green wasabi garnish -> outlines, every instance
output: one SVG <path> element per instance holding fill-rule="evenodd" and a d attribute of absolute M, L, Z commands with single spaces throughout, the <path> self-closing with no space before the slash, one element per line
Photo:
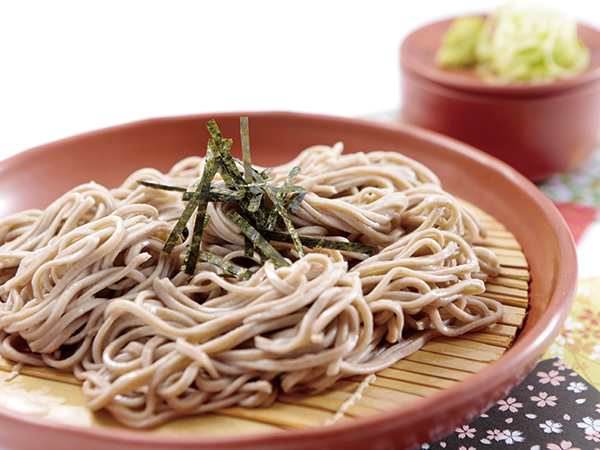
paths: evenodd
<path fill-rule="evenodd" d="M 444 35 L 442 45 L 436 55 L 436 60 L 439 66 L 470 66 L 475 65 L 478 61 L 476 50 L 478 43 L 481 39 L 485 29 L 485 23 L 482 17 L 462 17 L 453 21 L 448 32 Z"/>
<path fill-rule="evenodd" d="M 441 46 L 436 55 L 437 62 L 441 67 L 458 66 L 474 66 L 479 75 L 491 81 L 550 81 L 575 75 L 583 71 L 589 66 L 590 53 L 577 35 L 577 24 L 575 20 L 562 12 L 550 6 L 532 3 L 508 2 L 500 7 L 484 21 L 481 17 L 467 17 L 456 19 L 444 37 Z"/>

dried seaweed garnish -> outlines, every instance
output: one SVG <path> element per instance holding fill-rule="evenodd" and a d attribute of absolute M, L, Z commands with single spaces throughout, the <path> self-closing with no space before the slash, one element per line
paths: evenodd
<path fill-rule="evenodd" d="M 208 198 L 209 202 L 223 202 L 236 203 L 242 201 L 245 193 L 238 191 L 232 190 L 225 185 L 215 185 L 213 184 L 209 193 Z M 193 191 L 186 191 L 182 197 L 182 201 L 189 201 L 193 195 Z"/>
<path fill-rule="evenodd" d="M 240 229 L 245 236 L 252 242 L 260 254 L 273 261 L 275 267 L 280 267 L 289 266 L 288 262 L 283 257 L 278 251 L 274 249 L 268 241 L 263 237 L 261 233 L 257 230 L 248 222 L 236 212 L 234 211 L 228 214 L 228 216 Z"/>
<path fill-rule="evenodd" d="M 210 148 L 207 149 L 207 155 L 205 161 L 203 173 L 201 180 L 196 190 L 193 194 L 182 214 L 167 240 L 163 249 L 166 253 L 171 253 L 188 222 L 195 210 L 197 210 L 197 214 L 203 216 L 206 212 L 206 208 L 208 201 L 208 193 L 210 192 L 211 184 L 216 172 L 216 157 Z"/>
<path fill-rule="evenodd" d="M 250 153 L 249 133 L 248 118 L 246 117 L 240 117 L 240 128 L 242 151 L 243 156 L 244 176 L 245 181 L 248 185 L 253 182 L 253 170 Z"/>
<path fill-rule="evenodd" d="M 249 278 L 253 272 L 201 250 L 202 237 L 210 219 L 207 213 L 208 202 L 224 202 L 237 204 L 240 212 L 232 211 L 227 215 L 240 229 L 244 236 L 244 254 L 249 258 L 257 251 L 263 264 L 268 260 L 272 260 L 276 267 L 289 266 L 286 260 L 268 241 L 293 243 L 300 257 L 304 255 L 304 247 L 319 247 L 344 251 L 373 254 L 373 247 L 365 244 L 353 243 L 299 236 L 287 213 L 297 211 L 307 192 L 302 186 L 293 185 L 301 169 L 294 166 L 281 186 L 268 182 L 272 169 L 257 170 L 251 166 L 248 119 L 244 117 L 239 119 L 243 160 L 235 159 L 231 153 L 232 139 L 224 139 L 214 119 L 206 124 L 211 137 L 208 141 L 203 173 L 199 183 L 193 190 L 146 181 L 138 181 L 139 184 L 150 188 L 181 192 L 183 201 L 188 203 L 162 249 L 170 254 L 179 241 L 189 240 L 188 221 L 196 214 L 191 241 L 187 248 L 182 270 L 192 276 L 195 272 L 198 259 L 211 263 L 236 276 Z M 288 233 L 275 231 L 282 221 Z M 217 173 L 221 176 L 223 183 L 212 183 Z"/>
<path fill-rule="evenodd" d="M 297 211 L 307 192 L 306 190 L 300 190 L 294 189 L 299 186 L 292 186 L 289 190 L 290 195 L 288 197 L 287 206 L 286 204 L 288 210 L 293 213 Z"/>
<path fill-rule="evenodd" d="M 301 170 L 301 168 L 297 166 L 294 166 L 288 175 L 288 176 L 285 181 L 283 186 L 285 189 L 289 189 L 293 184 L 297 176 Z"/>
<path fill-rule="evenodd" d="M 371 255 L 374 253 L 374 248 L 372 245 L 354 242 L 344 242 L 331 239 L 310 237 L 306 236 L 299 236 L 299 239 L 303 245 L 310 247 L 323 248 L 349 252 Z M 273 231 L 264 231 L 263 234 L 267 240 L 287 243 L 294 243 L 293 237 L 286 233 Z"/>
<path fill-rule="evenodd" d="M 228 188 L 224 185 L 218 185 L 212 184 L 208 197 L 209 202 L 229 202 L 234 203 L 243 200 L 244 192 L 234 191 Z M 166 185 L 147 181 L 138 180 L 137 183 L 143 186 L 160 190 L 182 192 L 182 201 L 190 201 L 195 193 L 194 191 L 189 191 L 185 188 L 177 186 Z"/>
<path fill-rule="evenodd" d="M 198 253 L 198 258 L 212 264 L 225 270 L 234 275 L 242 277 L 247 279 L 251 278 L 252 274 L 250 270 L 246 269 L 235 264 L 225 260 L 213 254 L 200 250 Z"/>
<path fill-rule="evenodd" d="M 257 212 L 261 207 L 264 203 L 264 196 L 263 192 L 259 189 L 251 187 L 247 188 L 247 194 L 249 194 L 247 199 L 247 204 L 245 208 L 248 212 Z"/>
<path fill-rule="evenodd" d="M 197 208 L 200 201 L 199 191 L 200 189 L 200 185 L 192 196 L 186 207 L 168 238 L 162 250 L 167 253 L 171 253 L 176 245 L 179 238 L 183 232 L 186 227 L 189 220 Z"/>
<path fill-rule="evenodd" d="M 274 206 L 279 214 L 285 225 L 290 235 L 295 246 L 299 256 L 302 257 L 305 255 L 302 245 L 295 228 L 292 222 L 287 215 L 287 213 L 283 204 L 283 195 L 285 195 L 286 191 L 275 192 L 275 191 L 267 186 L 266 191 L 268 196 L 273 202 Z"/>
<path fill-rule="evenodd" d="M 192 240 L 189 246 L 188 246 L 186 255 L 182 269 L 186 274 L 193 275 L 195 271 L 197 261 L 199 257 L 200 247 L 202 236 L 210 218 L 210 217 L 207 213 L 201 214 L 198 211 L 194 227 L 194 233 L 192 236 Z"/>
<path fill-rule="evenodd" d="M 227 184 L 234 184 L 242 185 L 246 183 L 240 171 L 237 167 L 236 162 L 230 152 L 233 140 L 223 138 L 215 120 L 211 119 L 207 124 L 207 127 L 212 138 L 211 145 L 216 147 L 221 164 L 219 172 L 223 177 Z"/>
<path fill-rule="evenodd" d="M 271 168 L 265 168 L 260 174 L 262 181 L 267 182 L 268 182 L 271 172 L 272 174 L 273 169 Z"/>
<path fill-rule="evenodd" d="M 137 180 L 137 183 L 143 186 L 161 190 L 170 191 L 187 192 L 187 189 L 182 187 L 177 186 L 165 185 L 163 184 L 146 181 L 141 180 Z"/>
<path fill-rule="evenodd" d="M 254 253 L 254 244 L 252 240 L 246 236 L 244 236 L 244 252 L 245 256 L 250 257 L 252 257 Z"/>

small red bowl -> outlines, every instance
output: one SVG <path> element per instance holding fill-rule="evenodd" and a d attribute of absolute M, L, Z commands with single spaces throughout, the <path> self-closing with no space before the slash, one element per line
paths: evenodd
<path fill-rule="evenodd" d="M 439 68 L 434 58 L 443 36 L 454 19 L 449 19 L 430 24 L 414 31 L 402 43 L 400 53 L 402 106 L 401 120 L 436 131 L 474 146 L 506 162 L 533 181 L 541 181 L 554 174 L 570 171 L 578 167 L 600 143 L 600 31 L 584 25 L 578 27 L 579 36 L 591 52 L 591 63 L 589 69 L 576 76 L 544 84 L 522 83 L 496 85 L 479 79 L 471 68 Z"/>

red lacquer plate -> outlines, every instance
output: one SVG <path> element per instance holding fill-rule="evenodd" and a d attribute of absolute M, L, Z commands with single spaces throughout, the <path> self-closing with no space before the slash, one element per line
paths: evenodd
<path fill-rule="evenodd" d="M 505 163 L 460 142 L 411 125 L 379 123 L 343 118 L 282 112 L 260 112 L 201 115 L 147 120 L 84 134 L 32 149 L 0 163 L 0 203 L 2 216 L 29 208 L 42 208 L 74 186 L 93 180 L 109 187 L 116 187 L 135 169 L 151 166 L 166 171 L 180 158 L 204 153 L 208 136 L 205 123 L 214 117 L 225 136 L 239 137 L 239 116 L 249 116 L 252 159 L 256 165 L 271 166 L 286 162 L 310 145 L 343 142 L 347 152 L 383 150 L 400 152 L 429 166 L 440 178 L 446 190 L 492 215 L 516 236 L 528 260 L 531 278 L 529 310 L 524 325 L 513 346 L 489 367 L 461 382 L 428 397 L 379 413 L 319 428 L 271 433 L 236 434 L 219 436 L 198 434 L 164 434 L 107 427 L 87 427 L 61 424 L 0 407 L 0 445 L 12 449 L 38 448 L 67 450 L 208 449 L 234 450 L 307 449 L 408 449 L 439 438 L 476 417 L 513 388 L 530 372 L 560 328 L 570 309 L 577 285 L 577 263 L 574 242 L 560 213 L 536 186 Z"/>

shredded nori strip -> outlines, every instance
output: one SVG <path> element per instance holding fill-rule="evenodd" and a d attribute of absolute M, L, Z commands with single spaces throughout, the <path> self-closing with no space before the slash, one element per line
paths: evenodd
<path fill-rule="evenodd" d="M 225 260 L 213 254 L 200 250 L 198 253 L 198 258 L 210 263 L 227 271 L 233 274 L 247 279 L 251 278 L 252 274 L 250 270 L 243 268 L 235 264 Z"/>
<path fill-rule="evenodd" d="M 335 240 L 323 238 L 317 238 L 305 236 L 299 236 L 299 239 L 304 246 L 311 247 L 323 248 L 372 255 L 374 252 L 374 248 L 372 245 L 354 242 L 343 242 Z M 265 238 L 271 241 L 290 243 L 294 243 L 292 236 L 286 233 L 271 231 L 262 231 Z"/>
<path fill-rule="evenodd" d="M 185 209 L 171 233 L 163 249 L 166 253 L 171 253 L 194 211 L 198 210 L 197 214 L 204 215 L 206 212 L 206 208 L 208 201 L 208 194 L 210 191 L 211 183 L 216 171 L 215 156 L 209 146 L 207 153 L 202 178 L 197 188 Z"/>
<path fill-rule="evenodd" d="M 307 192 L 305 191 L 303 192 L 295 192 L 290 195 L 289 200 L 288 210 L 293 213 L 297 211 Z"/>
<path fill-rule="evenodd" d="M 184 265 L 182 270 L 189 275 L 193 275 L 195 271 L 196 265 L 199 255 L 202 236 L 210 218 L 210 216 L 206 213 L 201 214 L 198 211 L 196 218 L 194 228 L 194 232 L 192 236 L 192 241 L 188 247 L 186 256 L 184 260 Z"/>
<path fill-rule="evenodd" d="M 245 193 L 240 191 L 233 190 L 224 185 L 212 185 L 211 189 L 208 196 L 208 202 L 220 202 L 237 203 L 243 200 Z M 194 193 L 193 191 L 185 191 L 182 197 L 182 201 L 189 201 L 192 197 Z"/>
<path fill-rule="evenodd" d="M 148 181 L 137 181 L 140 185 L 161 190 L 181 192 L 183 201 L 188 203 L 162 249 L 170 254 L 181 237 L 182 242 L 189 238 L 187 224 L 196 210 L 196 217 L 191 242 L 186 249 L 186 254 L 182 268 L 189 276 L 194 274 L 198 258 L 211 263 L 236 276 L 250 278 L 253 272 L 201 250 L 202 237 L 209 221 L 207 210 L 208 202 L 218 202 L 237 203 L 245 218 L 237 212 L 228 213 L 228 217 L 239 227 L 244 236 L 244 254 L 251 258 L 256 250 L 263 263 L 271 259 L 276 267 L 289 266 L 288 262 L 268 241 L 293 243 L 300 257 L 304 255 L 304 246 L 325 248 L 371 255 L 375 249 L 368 244 L 342 242 L 334 240 L 299 236 L 287 213 L 297 211 L 307 192 L 302 186 L 293 185 L 301 169 L 297 166 L 291 170 L 282 186 L 269 183 L 271 168 L 259 171 L 252 167 L 250 152 L 248 118 L 240 117 L 240 129 L 243 160 L 235 159 L 230 152 L 233 140 L 223 138 L 214 118 L 206 124 L 211 137 L 208 142 L 202 177 L 194 191 L 181 187 L 165 185 Z M 224 184 L 212 184 L 216 173 L 221 174 Z M 276 232 L 281 220 L 288 232 Z"/>
<path fill-rule="evenodd" d="M 232 140 L 223 138 L 221 133 L 214 119 L 211 119 L 206 125 L 212 138 L 212 141 L 216 147 L 221 161 L 224 168 L 221 168 L 220 172 L 223 177 L 225 171 L 227 176 L 232 179 L 234 183 L 240 184 L 244 184 L 244 178 L 237 167 L 235 160 L 229 151 L 232 145 Z"/>
<path fill-rule="evenodd" d="M 177 243 L 177 242 L 181 235 L 193 213 L 197 208 L 200 201 L 200 196 L 198 191 L 201 189 L 199 185 L 196 191 L 195 191 L 175 226 L 168 238 L 163 248 L 163 251 L 170 254 L 173 250 Z"/>
<path fill-rule="evenodd" d="M 260 174 L 260 176 L 264 182 L 268 182 L 269 177 L 273 170 L 272 168 L 265 168 Z"/>
<path fill-rule="evenodd" d="M 245 181 L 248 185 L 253 182 L 253 173 L 254 171 L 252 165 L 250 153 L 249 133 L 248 118 L 246 117 L 240 117 L 240 128 L 242 151 L 243 156 L 244 176 Z"/>
<path fill-rule="evenodd" d="M 301 170 L 301 168 L 297 166 L 294 166 L 288 175 L 288 176 L 285 181 L 283 186 L 286 190 L 290 188 L 293 184 L 297 176 Z"/>
<path fill-rule="evenodd" d="M 304 256 L 304 250 L 301 242 L 298 237 L 296 230 L 292 222 L 287 215 L 287 213 L 283 205 L 281 196 L 285 195 L 285 191 L 277 193 L 272 189 L 266 186 L 266 191 L 269 197 L 274 203 L 274 208 L 276 209 L 284 223 L 293 241 L 297 251 L 300 257 Z"/>
<path fill-rule="evenodd" d="M 275 267 L 279 267 L 290 266 L 279 252 L 273 248 L 269 242 L 253 227 L 243 218 L 236 212 L 234 211 L 228 214 L 228 217 L 239 227 L 243 234 L 251 240 L 258 251 L 269 259 L 271 259 L 275 265 Z"/>
<path fill-rule="evenodd" d="M 251 239 L 250 239 L 246 236 L 244 236 L 244 252 L 245 256 L 250 257 L 252 257 L 254 253 L 254 244 Z"/>
<path fill-rule="evenodd" d="M 263 192 L 259 189 L 250 186 L 247 190 L 247 203 L 244 209 L 249 212 L 256 212 L 264 205 L 263 200 Z"/>
<path fill-rule="evenodd" d="M 208 198 L 209 202 L 227 202 L 236 203 L 242 201 L 244 196 L 243 192 L 230 189 L 226 186 L 212 185 Z M 166 185 L 142 180 L 137 180 L 137 183 L 146 187 L 160 190 L 182 192 L 182 201 L 190 201 L 196 191 L 189 191 L 185 188 L 177 186 Z"/>
<path fill-rule="evenodd" d="M 137 183 L 143 186 L 161 190 L 170 191 L 188 192 L 187 191 L 187 189 L 182 187 L 167 185 L 152 182 L 140 180 L 137 180 Z"/>

